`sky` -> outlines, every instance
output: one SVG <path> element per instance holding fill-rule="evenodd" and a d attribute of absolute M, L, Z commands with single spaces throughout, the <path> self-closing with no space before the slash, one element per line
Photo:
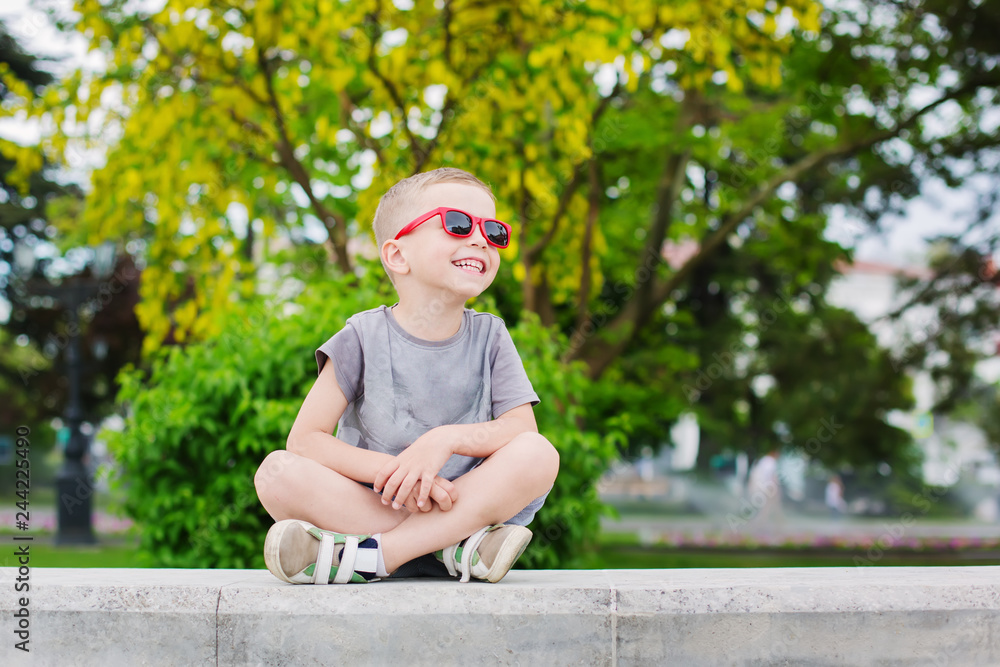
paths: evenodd
<path fill-rule="evenodd" d="M 827 237 L 855 250 L 856 259 L 902 266 L 918 265 L 922 263 L 927 247 L 926 239 L 939 234 L 959 233 L 966 227 L 969 217 L 961 213 L 970 210 L 977 197 L 971 187 L 964 191 L 950 191 L 941 183 L 927 183 L 919 197 L 910 202 L 904 218 L 884 219 L 881 232 L 874 234 L 863 224 L 840 211 L 834 211 L 827 232 Z M 54 30 L 39 7 L 65 8 L 71 4 L 68 0 L 4 0 L 0 5 L 0 17 L 20 43 L 32 53 L 67 59 L 67 63 L 77 67 L 88 60 L 84 38 L 70 39 Z M 0 119 L 0 136 L 10 139 L 30 135 L 32 131 L 13 119 Z M 1000 211 L 990 226 L 994 234 L 1000 229 Z M 976 184 L 981 188 L 1000 187 L 1000 183 L 981 183 Z M 100 61 L 90 57 L 95 66 Z"/>

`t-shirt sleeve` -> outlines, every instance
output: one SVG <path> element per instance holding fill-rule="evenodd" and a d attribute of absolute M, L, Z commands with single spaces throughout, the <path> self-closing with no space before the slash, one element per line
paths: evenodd
<path fill-rule="evenodd" d="M 364 362 L 360 338 L 354 326 L 349 321 L 343 329 L 333 336 L 315 351 L 318 375 L 328 359 L 333 360 L 336 379 L 348 402 L 353 402 L 363 394 L 363 380 Z"/>
<path fill-rule="evenodd" d="M 522 362 L 506 327 L 501 324 L 494 342 L 491 352 L 492 413 L 495 418 L 514 408 L 527 403 L 535 405 L 541 401 L 533 389 Z"/>

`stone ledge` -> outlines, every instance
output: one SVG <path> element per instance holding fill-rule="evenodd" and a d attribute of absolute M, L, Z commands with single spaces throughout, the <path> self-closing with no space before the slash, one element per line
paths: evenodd
<path fill-rule="evenodd" d="M 635 665 L 640 664 L 717 665 L 1000 665 L 1000 566 L 969 567 L 795 568 L 562 571 L 513 571 L 498 585 L 434 580 L 395 580 L 366 585 L 316 587 L 285 585 L 261 570 L 205 570 L 36 568 L 30 573 L 30 655 L 13 649 L 13 613 L 22 594 L 13 591 L 16 568 L 2 568 L 6 592 L 0 600 L 0 612 L 6 623 L 2 664 L 205 665 L 354 664 L 358 665 L 533 664 Z"/>

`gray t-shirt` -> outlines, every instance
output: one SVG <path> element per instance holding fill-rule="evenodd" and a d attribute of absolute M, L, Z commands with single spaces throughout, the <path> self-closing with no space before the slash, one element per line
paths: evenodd
<path fill-rule="evenodd" d="M 465 309 L 459 331 L 448 339 L 428 342 L 408 334 L 396 321 L 389 306 L 381 306 L 349 317 L 344 328 L 316 350 L 318 373 L 328 358 L 333 360 L 337 381 L 349 403 L 338 424 L 337 437 L 346 443 L 395 456 L 427 431 L 441 425 L 487 422 L 520 405 L 539 403 L 502 318 Z M 451 481 L 477 466 L 483 459 L 453 455 L 438 474 Z M 545 499 L 543 495 L 509 521 L 526 526 Z"/>

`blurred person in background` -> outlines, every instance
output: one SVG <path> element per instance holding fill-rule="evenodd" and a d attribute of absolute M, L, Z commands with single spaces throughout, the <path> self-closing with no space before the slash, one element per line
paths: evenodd
<path fill-rule="evenodd" d="M 778 472 L 778 460 L 780 453 L 779 448 L 774 448 L 754 463 L 749 472 L 747 488 L 748 500 L 756 510 L 749 523 L 753 531 L 764 536 L 769 536 L 777 529 L 784 519 L 782 507 L 782 494 L 780 478 Z"/>
<path fill-rule="evenodd" d="M 843 482 L 839 475 L 835 473 L 830 477 L 825 489 L 825 504 L 829 509 L 832 517 L 836 519 L 846 515 L 847 507 L 843 492 L 844 491 Z"/>

